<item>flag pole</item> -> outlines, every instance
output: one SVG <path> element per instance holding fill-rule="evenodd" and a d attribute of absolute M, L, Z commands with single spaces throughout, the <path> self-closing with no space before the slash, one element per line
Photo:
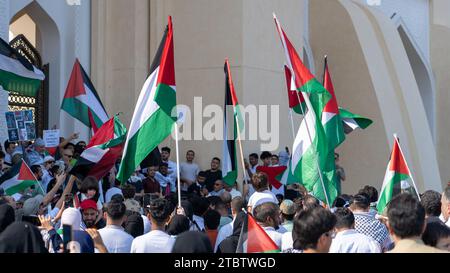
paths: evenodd
<path fill-rule="evenodd" d="M 181 190 L 180 173 L 179 158 L 179 154 L 178 135 L 178 123 L 176 122 L 174 123 L 175 129 L 175 135 L 176 141 L 175 139 L 176 145 L 176 153 L 177 171 L 177 189 L 178 195 L 178 206 L 181 207 Z"/>
<path fill-rule="evenodd" d="M 46 191 L 44 191 L 42 186 L 39 181 L 31 170 L 29 166 L 26 163 L 23 158 L 21 159 L 22 161 L 29 170 L 30 172 L 33 176 L 39 186 L 41 190 L 43 195 L 47 194 L 44 192 Z"/>
<path fill-rule="evenodd" d="M 240 128 L 238 120 L 237 115 L 235 115 L 235 121 L 237 125 L 237 132 L 239 147 L 240 149 L 241 161 L 243 169 L 243 182 L 241 186 L 240 185 L 241 190 L 243 190 L 243 186 L 247 179 L 246 170 L 244 161 L 244 157 L 241 140 L 240 132 Z"/>
<path fill-rule="evenodd" d="M 291 127 L 293 138 L 294 142 L 295 140 L 295 131 L 294 126 L 293 115 L 291 107 L 289 113 L 290 115 Z"/>
<path fill-rule="evenodd" d="M 316 167 L 317 167 L 322 187 L 324 191 L 326 201 L 329 208 L 332 206 L 329 202 L 329 201 L 322 174 L 317 156 L 315 156 Z M 306 127 L 309 139 L 310 139 L 311 143 L 313 142 L 311 135 L 306 117 L 305 112 L 301 103 L 300 103 L 300 107 Z M 275 20 L 277 29 L 283 46 L 286 49 L 285 43 L 281 37 L 283 32 L 276 16 L 273 12 L 273 16 Z M 298 89 L 296 93 L 299 102 L 301 102 L 301 101 Z M 290 66 L 292 77 L 295 77 L 295 74 L 293 70 L 292 72 L 292 65 L 290 65 Z M 294 79 L 294 83 L 296 84 L 295 78 Z M 317 154 L 317 152 L 315 149 L 315 154 Z M 297 88 L 297 86 L 294 87 Z"/>
<path fill-rule="evenodd" d="M 411 180 L 413 183 L 414 188 L 418 197 L 419 201 L 421 201 L 420 195 L 417 188 L 414 180 L 413 177 L 411 170 L 408 165 L 407 161 L 404 156 L 404 154 L 401 148 L 398 138 L 397 134 L 394 134 L 394 138 L 398 146 L 403 158 L 405 159 L 404 161 L 409 172 L 410 172 L 411 176 Z"/>

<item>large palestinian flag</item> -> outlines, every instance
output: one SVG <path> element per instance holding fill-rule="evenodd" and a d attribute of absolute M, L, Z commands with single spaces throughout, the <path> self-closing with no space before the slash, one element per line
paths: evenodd
<path fill-rule="evenodd" d="M 92 83 L 87 74 L 77 59 L 76 58 L 73 68 L 62 103 L 61 108 L 73 117 L 81 122 L 88 127 L 92 129 L 95 133 L 109 118 L 103 105 Z"/>
<path fill-rule="evenodd" d="M 408 167 L 405 159 L 399 145 L 397 138 L 395 138 L 390 158 L 387 168 L 385 176 L 377 204 L 377 209 L 379 214 L 382 214 L 385 209 L 394 196 L 394 188 L 402 183 L 409 183 L 407 182 L 411 177 L 411 173 Z"/>
<path fill-rule="evenodd" d="M 45 77 L 44 73 L 33 65 L 25 58 L 21 55 L 6 42 L 0 38 L 0 84 L 3 88 L 5 90 L 18 93 L 22 95 L 35 97 L 37 91 Z"/>
<path fill-rule="evenodd" d="M 10 196 L 20 192 L 32 186 L 40 187 L 39 182 L 35 178 L 32 172 L 26 163 L 22 159 L 22 161 L 15 165 L 7 172 L 2 176 L 0 178 L 0 188 L 3 188 L 6 194 Z"/>
<path fill-rule="evenodd" d="M 236 147 L 238 135 L 238 126 L 237 122 L 239 122 L 239 129 L 243 128 L 243 123 L 241 121 L 241 116 L 239 106 L 232 79 L 232 77 L 228 59 L 226 59 L 224 67 L 225 77 L 225 92 L 224 115 L 223 147 L 222 170 L 223 181 L 232 187 L 236 181 L 238 173 L 237 164 L 237 151 Z M 233 118 L 229 118 L 228 111 L 228 106 L 231 106 L 233 110 Z M 231 134 L 229 128 L 232 124 L 233 126 L 232 136 L 228 135 Z"/>
<path fill-rule="evenodd" d="M 70 172 L 71 174 L 76 176 L 81 179 L 87 176 L 94 176 L 99 180 L 109 172 L 121 155 L 123 150 L 126 133 L 126 129 L 117 116 L 115 116 L 102 125 L 94 135 L 84 151 L 80 156 L 75 165 Z"/>
<path fill-rule="evenodd" d="M 297 91 L 302 92 L 308 110 L 305 115 L 293 144 L 292 155 L 292 173 L 304 186 L 318 198 L 323 201 L 331 204 L 337 195 L 337 190 L 332 180 L 326 178 L 330 175 L 323 176 L 324 180 L 320 179 L 321 172 L 326 170 L 329 150 L 328 141 L 321 121 L 323 115 L 325 106 L 331 98 L 330 94 L 314 77 L 301 60 L 298 54 L 279 23 L 275 15 L 274 16 L 275 24 L 280 37 L 285 54 L 287 66 L 292 73 L 293 82 Z"/>
<path fill-rule="evenodd" d="M 236 253 L 267 253 L 280 252 L 280 250 L 276 244 L 268 235 L 265 231 L 256 221 L 249 213 L 247 213 L 243 224 L 238 242 Z"/>
<path fill-rule="evenodd" d="M 169 136 L 176 121 L 176 110 L 172 117 L 172 111 L 176 104 L 176 96 L 174 54 L 173 33 L 171 17 L 169 15 L 168 25 L 165 31 L 164 35 L 150 69 L 150 75 L 145 82 L 138 99 L 130 126 L 120 167 L 117 177 L 123 184 L 128 179 L 138 166 L 163 140 Z"/>

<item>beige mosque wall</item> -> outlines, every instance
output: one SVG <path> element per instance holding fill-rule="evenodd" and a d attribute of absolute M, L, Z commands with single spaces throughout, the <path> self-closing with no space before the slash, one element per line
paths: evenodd
<path fill-rule="evenodd" d="M 372 128 L 362 132 L 354 133 L 340 149 L 342 156 L 342 164 L 347 169 L 348 183 L 343 185 L 344 191 L 353 192 L 365 184 L 371 184 L 380 189 L 393 140 L 393 134 L 398 133 L 407 160 L 412 170 L 419 192 L 429 189 L 441 190 L 441 183 L 433 140 L 417 85 L 404 47 L 397 31 L 392 22 L 380 12 L 366 6 L 360 1 L 312 1 L 310 8 L 310 30 L 311 44 L 316 60 L 317 67 L 322 65 L 319 56 L 330 55 L 330 65 L 339 103 L 355 112 L 373 119 L 375 123 Z"/>
<path fill-rule="evenodd" d="M 161 39 L 169 15 L 173 16 L 177 96 L 177 102 L 188 106 L 194 111 L 194 97 L 201 97 L 203 104 L 203 111 L 209 104 L 216 104 L 223 108 L 225 87 L 223 66 L 225 57 L 229 58 L 235 86 L 240 103 L 245 106 L 250 104 L 261 105 L 275 105 L 279 107 L 279 119 L 275 122 L 280 128 L 279 146 L 273 151 L 277 153 L 286 146 L 292 146 L 292 134 L 288 116 L 283 69 L 284 56 L 271 13 L 276 13 L 294 43 L 298 48 L 302 47 L 304 1 L 242 1 L 238 0 L 226 1 L 217 0 L 171 1 L 152 0 L 146 1 L 97 0 L 92 2 L 93 29 L 92 34 L 92 79 L 109 113 L 124 112 L 122 119 L 127 126 L 130 122 L 134 106 L 149 67 Z M 185 161 L 185 151 L 192 149 L 197 152 L 197 161 L 203 169 L 207 169 L 213 156 L 222 157 L 222 140 L 182 140 L 180 144 L 180 160 Z M 260 151 L 260 141 L 244 141 L 244 154 Z M 164 142 L 173 148 L 172 160 L 175 160 L 175 143 L 171 137 Z M 201 124 L 194 124 L 191 119 L 192 138 L 194 138 L 194 128 L 200 129 Z M 211 118 L 204 117 L 203 126 Z"/>
<path fill-rule="evenodd" d="M 389 154 L 388 140 L 386 136 L 386 131 L 367 63 L 352 21 L 344 7 L 337 1 L 310 1 L 310 44 L 312 48 L 315 60 L 318 80 L 323 78 L 323 56 L 328 55 L 329 66 L 339 106 L 374 120 L 374 124 L 365 130 L 358 130 L 347 136 L 346 141 L 336 150 L 340 155 L 341 165 L 345 168 L 347 179 L 342 185 L 342 192 L 353 194 L 365 185 L 373 185 L 380 190 L 382 183 Z"/>
<path fill-rule="evenodd" d="M 431 59 L 431 63 L 436 82 L 436 124 L 436 131 L 437 135 L 436 140 L 436 148 L 442 182 L 444 187 L 450 179 L 450 136 L 449 138 L 450 126 L 449 118 L 450 114 L 450 80 L 449 73 L 450 55 L 448 54 L 450 46 L 450 18 L 448 15 L 450 12 L 450 1 L 444 0 L 433 0 L 431 8 L 431 29 L 430 33 Z"/>

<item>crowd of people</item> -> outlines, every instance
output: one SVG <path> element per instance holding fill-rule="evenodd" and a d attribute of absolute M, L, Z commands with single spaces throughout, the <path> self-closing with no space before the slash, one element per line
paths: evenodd
<path fill-rule="evenodd" d="M 283 253 L 373 253 L 396 252 L 450 252 L 450 184 L 443 192 L 427 191 L 418 197 L 409 193 L 401 193 L 395 196 L 384 213 L 379 215 L 376 210 L 378 195 L 377 188 L 366 186 L 355 194 L 339 194 L 331 206 L 326 206 L 299 183 L 276 188 L 272 186 L 267 174 L 258 170 L 258 166 L 276 166 L 288 164 L 289 151 L 282 151 L 279 155 L 266 152 L 250 154 L 245 166 L 249 179 L 245 181 L 242 189 L 238 189 L 237 183 L 230 185 L 222 181 L 221 158 L 213 157 L 209 170 L 202 170 L 195 162 L 195 151 L 189 150 L 186 154 L 186 161 L 180 164 L 181 188 L 177 189 L 177 164 L 169 159 L 171 151 L 168 147 L 161 148 L 160 163 L 142 166 L 124 184 L 115 179 L 120 161 L 100 180 L 89 176 L 81 179 L 69 174 L 77 159 L 86 147 L 86 142 L 72 143 L 79 137 L 75 134 L 61 142 L 54 156 L 49 155 L 42 140 L 18 144 L 6 141 L 0 155 L 1 175 L 6 174 L 9 168 L 23 160 L 27 162 L 40 185 L 9 196 L 0 189 L 0 253 L 171 253 L 236 253 L 242 230 L 247 214 L 251 214 L 257 222 Z M 338 184 L 346 179 L 344 169 L 337 164 Z M 181 207 L 178 198 L 177 190 L 181 191 Z"/>

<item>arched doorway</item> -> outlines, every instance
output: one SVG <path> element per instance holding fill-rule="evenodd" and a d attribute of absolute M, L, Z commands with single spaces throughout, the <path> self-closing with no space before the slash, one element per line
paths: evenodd
<path fill-rule="evenodd" d="M 43 130 L 47 129 L 48 125 L 48 115 L 49 73 L 49 64 L 42 65 L 42 60 L 40 54 L 27 38 L 22 33 L 10 41 L 10 45 L 20 54 L 35 66 L 43 71 L 46 77 L 41 86 L 36 94 L 36 97 L 21 95 L 13 90 L 9 90 L 8 105 L 9 111 L 32 110 L 37 134 L 38 136 L 42 136 Z"/>

